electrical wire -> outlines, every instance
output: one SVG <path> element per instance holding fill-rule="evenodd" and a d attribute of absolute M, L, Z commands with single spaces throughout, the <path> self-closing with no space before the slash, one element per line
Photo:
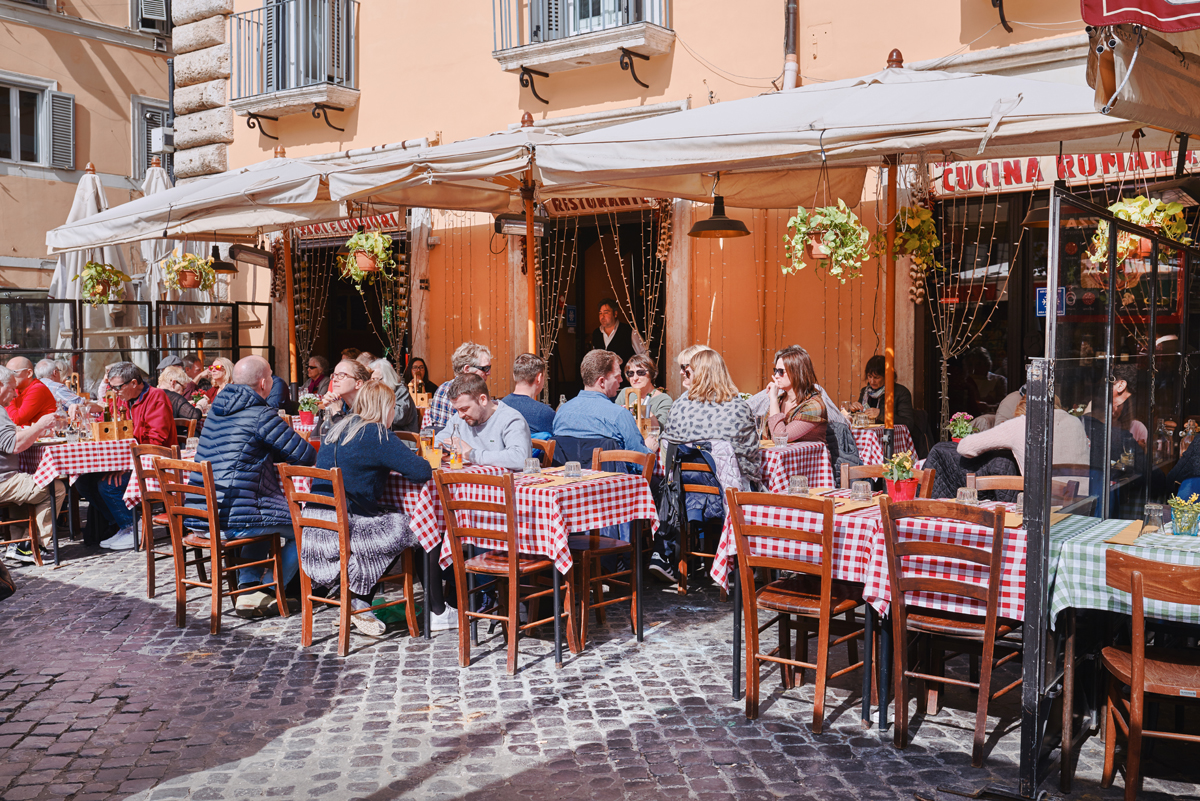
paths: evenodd
<path fill-rule="evenodd" d="M 749 81 L 762 81 L 770 84 L 780 79 L 784 73 L 783 69 L 775 77 L 744 76 L 722 69 L 706 59 L 687 44 L 676 31 L 676 39 L 691 56 L 699 63 L 706 67 L 719 76 L 732 83 L 751 88 L 769 88 L 765 86 L 758 86 L 742 83 L 732 79 L 737 78 Z"/>

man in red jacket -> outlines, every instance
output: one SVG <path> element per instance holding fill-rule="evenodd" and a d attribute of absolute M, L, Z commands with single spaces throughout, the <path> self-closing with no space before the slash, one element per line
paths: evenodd
<path fill-rule="evenodd" d="M 138 367 L 130 362 L 121 362 L 111 366 L 108 373 L 109 388 L 116 393 L 129 411 L 133 426 L 134 438 L 141 444 L 151 444 L 170 447 L 178 444 L 171 403 L 163 390 L 148 385 Z M 102 514 L 107 524 L 119 527 L 117 534 L 101 542 L 100 547 L 116 550 L 129 550 L 135 546 L 134 519 L 132 512 L 126 507 L 123 498 L 131 473 L 125 471 L 118 473 L 87 473 L 80 476 L 76 484 L 81 495 L 88 500 L 93 513 Z"/>
<path fill-rule="evenodd" d="M 46 415 L 55 413 L 58 407 L 51 390 L 35 377 L 33 364 L 27 357 L 14 357 L 5 365 L 16 375 L 16 398 L 7 406 L 8 415 L 17 427 L 30 426 Z"/>

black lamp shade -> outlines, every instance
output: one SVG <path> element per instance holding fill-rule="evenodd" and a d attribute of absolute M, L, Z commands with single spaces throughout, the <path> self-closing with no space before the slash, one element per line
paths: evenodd
<path fill-rule="evenodd" d="M 238 271 L 237 265 L 231 262 L 221 260 L 219 250 L 219 246 L 213 244 L 212 249 L 212 267 L 214 271 L 219 274 L 236 274 Z"/>
<path fill-rule="evenodd" d="M 694 224 L 688 233 L 690 237 L 707 238 L 729 238 L 746 236 L 750 233 L 746 225 L 739 220 L 726 216 L 723 196 L 714 196 L 713 214 L 707 219 L 699 221 Z"/>

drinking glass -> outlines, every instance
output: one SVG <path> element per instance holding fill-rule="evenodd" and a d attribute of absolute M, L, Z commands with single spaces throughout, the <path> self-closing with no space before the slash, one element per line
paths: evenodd
<path fill-rule="evenodd" d="M 852 482 L 850 499 L 857 501 L 869 501 L 872 497 L 872 486 L 870 481 L 866 480 L 857 480 Z"/>
<path fill-rule="evenodd" d="M 1164 508 L 1162 504 L 1152 503 L 1147 503 L 1144 508 L 1144 518 L 1143 533 L 1161 532 L 1165 526 L 1163 514 L 1164 514 Z"/>
<path fill-rule="evenodd" d="M 1024 492 L 1018 492 L 1016 501 L 1017 513 L 1024 515 Z"/>
<path fill-rule="evenodd" d="M 582 473 L 581 463 L 577 461 L 569 461 L 565 463 L 563 474 L 567 477 L 581 477 Z"/>
<path fill-rule="evenodd" d="M 772 440 L 774 447 L 785 447 L 788 443 L 788 439 L 786 435 L 776 435 L 772 437 Z"/>
<path fill-rule="evenodd" d="M 73 425 L 68 430 L 66 436 L 68 443 L 78 443 L 80 440 L 80 432 L 78 428 Z"/>
<path fill-rule="evenodd" d="M 533 474 L 540 473 L 541 469 L 541 463 L 540 459 L 533 457 L 524 459 L 524 468 L 523 472 L 527 474 Z"/>
<path fill-rule="evenodd" d="M 756 415 L 756 433 L 761 438 L 764 433 L 766 422 L 766 415 Z"/>
<path fill-rule="evenodd" d="M 196 451 L 198 448 L 199 438 L 194 436 L 192 437 L 188 437 L 186 441 L 185 448 L 191 451 Z"/>
<path fill-rule="evenodd" d="M 792 475 L 789 480 L 788 495 L 808 497 L 810 493 L 808 481 L 807 477 L 803 475 Z"/>
<path fill-rule="evenodd" d="M 435 433 L 433 428 L 423 428 L 420 433 L 420 437 L 422 445 L 422 449 L 424 453 L 428 453 L 433 447 Z"/>
<path fill-rule="evenodd" d="M 976 488 L 964 487 L 957 490 L 957 502 L 961 504 L 974 506 L 978 504 L 978 494 Z"/>

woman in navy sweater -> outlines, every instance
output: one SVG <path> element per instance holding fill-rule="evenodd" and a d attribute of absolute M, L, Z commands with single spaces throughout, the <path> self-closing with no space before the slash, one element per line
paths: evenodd
<path fill-rule="evenodd" d="M 385 511 L 378 505 L 390 473 L 394 471 L 415 482 L 422 483 L 432 479 L 430 466 L 389 431 L 394 412 L 395 396 L 391 389 L 380 381 L 370 381 L 357 390 L 352 413 L 339 420 L 326 435 L 317 456 L 316 467 L 323 469 L 340 468 L 348 506 L 352 552 L 347 571 L 353 609 L 367 609 L 376 584 L 405 549 L 416 544 L 416 538 L 409 526 L 409 516 L 401 512 Z M 336 532 L 306 527 L 302 538 L 301 564 L 315 585 L 329 587 L 339 580 L 339 550 Z M 353 626 L 366 634 L 379 637 L 384 631 L 385 624 L 370 614 L 352 615 Z M 314 493 L 333 497 L 331 482 L 318 479 L 311 488 Z M 333 518 L 333 510 L 313 509 L 314 516 Z"/>

